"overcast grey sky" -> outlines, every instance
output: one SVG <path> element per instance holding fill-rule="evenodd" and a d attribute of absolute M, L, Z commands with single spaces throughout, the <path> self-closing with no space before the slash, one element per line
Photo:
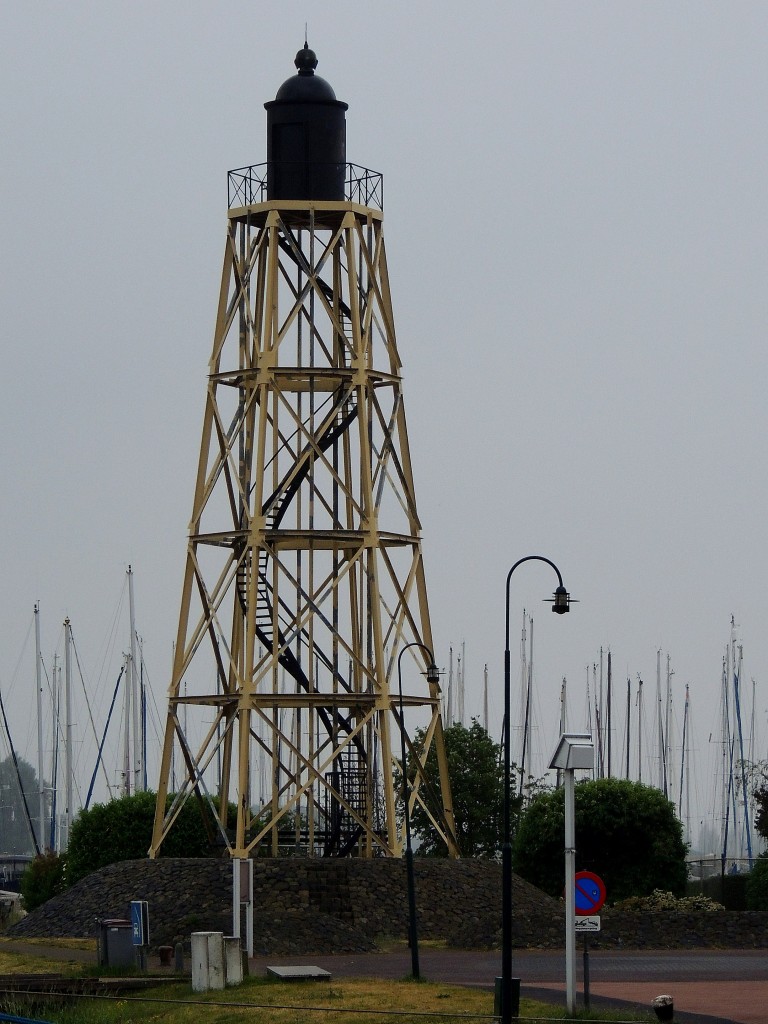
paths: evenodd
<path fill-rule="evenodd" d="M 61 620 L 70 615 L 84 673 L 101 702 L 114 682 L 129 630 L 107 644 L 129 562 L 135 570 L 138 632 L 161 712 L 176 622 L 226 221 L 226 171 L 265 159 L 265 101 L 274 97 L 308 31 L 322 74 L 347 103 L 347 159 L 384 172 L 385 227 L 437 656 L 447 667 L 449 646 L 466 645 L 466 711 L 481 715 L 483 664 L 488 663 L 493 733 L 498 731 L 502 699 L 505 575 L 517 558 L 538 552 L 556 561 L 579 605 L 556 620 L 541 603 L 557 582 L 545 565 L 525 565 L 512 578 L 513 637 L 527 605 L 535 615 L 540 757 L 553 751 L 560 679 L 567 676 L 574 727 L 582 727 L 586 670 L 610 646 L 621 701 L 627 677 L 645 679 L 648 713 L 654 696 L 657 649 L 671 656 L 677 714 L 690 682 L 700 802 L 706 812 L 717 730 L 722 658 L 733 614 L 744 649 L 744 679 L 756 679 L 759 756 L 765 756 L 768 667 L 765 578 L 768 195 L 768 6 L 753 2 L 387 2 L 4 2 L 0 3 L 0 299 L 3 353 L 0 680 L 19 751 L 34 762 L 32 609 L 40 600 L 45 661 L 61 643 Z"/>

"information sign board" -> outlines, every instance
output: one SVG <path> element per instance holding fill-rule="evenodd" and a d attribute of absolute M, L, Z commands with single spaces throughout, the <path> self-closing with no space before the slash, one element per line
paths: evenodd
<path fill-rule="evenodd" d="M 593 933 L 600 932 L 601 928 L 601 917 L 598 915 L 584 916 L 576 917 L 574 924 L 576 933 Z"/>
<path fill-rule="evenodd" d="M 148 904 L 147 901 L 131 901 L 131 908 L 132 942 L 133 946 L 149 946 Z"/>

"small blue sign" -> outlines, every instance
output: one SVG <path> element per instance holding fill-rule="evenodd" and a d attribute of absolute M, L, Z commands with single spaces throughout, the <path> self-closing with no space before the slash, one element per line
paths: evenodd
<path fill-rule="evenodd" d="M 605 886 L 601 878 L 592 872 L 588 871 L 581 871 L 575 874 L 575 911 L 577 915 L 582 916 L 593 915 L 598 912 L 605 902 L 606 896 Z"/>
<path fill-rule="evenodd" d="M 132 942 L 133 946 L 149 946 L 148 906 L 147 901 L 131 901 L 131 910 Z"/>

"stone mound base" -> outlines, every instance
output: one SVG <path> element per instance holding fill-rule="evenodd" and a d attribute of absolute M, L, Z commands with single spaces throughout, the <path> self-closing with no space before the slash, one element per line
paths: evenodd
<path fill-rule="evenodd" d="M 254 861 L 254 949 L 264 953 L 364 952 L 376 949 L 376 940 L 385 937 L 406 938 L 408 921 L 405 862 L 398 860 L 330 860 L 258 859 Z M 228 860 L 164 859 L 119 862 L 92 874 L 21 921 L 12 930 L 14 935 L 45 937 L 95 936 L 100 918 L 130 918 L 130 900 L 143 899 L 149 903 L 151 941 L 153 946 L 188 940 L 192 931 L 209 930 L 232 931 L 231 890 L 232 865 Z M 501 891 L 501 868 L 490 861 L 415 859 L 416 895 L 420 938 L 440 940 L 466 949 L 497 946 Z M 559 903 L 515 876 L 514 882 L 515 922 L 515 946 L 562 945 L 562 914 Z"/>
<path fill-rule="evenodd" d="M 285 858 L 254 860 L 254 948 L 258 954 L 349 953 L 373 951 L 383 938 L 406 939 L 408 924 L 406 874 L 403 860 L 306 860 Z M 189 943 L 191 932 L 205 930 L 232 932 L 231 888 L 232 866 L 229 860 L 167 859 L 115 863 L 89 876 L 12 927 L 9 934 L 34 937 L 95 937 L 100 918 L 130 918 L 130 900 L 148 900 L 151 945 Z M 501 867 L 497 862 L 417 858 L 415 864 L 419 938 L 443 941 L 460 949 L 500 948 Z M 635 913 L 606 909 L 602 913 L 602 931 L 590 939 L 595 948 L 768 948 L 768 913 L 726 911 L 685 913 L 669 911 Z M 562 948 L 564 944 L 563 905 L 517 877 L 513 877 L 513 945 L 517 948 Z"/>

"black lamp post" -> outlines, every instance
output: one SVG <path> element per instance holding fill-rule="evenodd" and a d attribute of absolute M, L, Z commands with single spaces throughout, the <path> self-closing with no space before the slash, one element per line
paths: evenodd
<path fill-rule="evenodd" d="M 522 563 L 532 560 L 542 561 L 553 567 L 558 579 L 558 586 L 554 593 L 552 601 L 552 611 L 562 615 L 570 610 L 570 596 L 564 586 L 560 571 L 552 561 L 545 557 L 537 555 L 530 555 L 518 560 L 509 571 L 506 582 L 504 681 L 504 800 L 503 815 L 504 839 L 502 851 L 503 890 L 502 895 L 502 963 L 501 1024 L 510 1024 L 513 1017 L 517 1017 L 519 1012 L 519 986 L 513 994 L 512 975 L 512 862 L 510 788 L 511 762 L 510 693 L 511 689 L 510 672 L 510 582 L 513 573 Z"/>
<path fill-rule="evenodd" d="M 411 642 L 404 646 L 398 655 L 398 672 L 401 748 L 401 756 L 406 852 L 406 864 L 409 914 L 409 941 L 411 949 L 412 969 L 412 978 L 420 979 L 414 872 L 411 839 L 408 781 L 406 759 L 406 747 L 401 667 L 401 659 L 406 650 L 413 647 L 419 647 L 428 655 L 430 663 L 426 671 L 426 678 L 429 683 L 439 683 L 439 670 L 436 665 L 431 650 L 425 645 L 418 642 Z"/>

